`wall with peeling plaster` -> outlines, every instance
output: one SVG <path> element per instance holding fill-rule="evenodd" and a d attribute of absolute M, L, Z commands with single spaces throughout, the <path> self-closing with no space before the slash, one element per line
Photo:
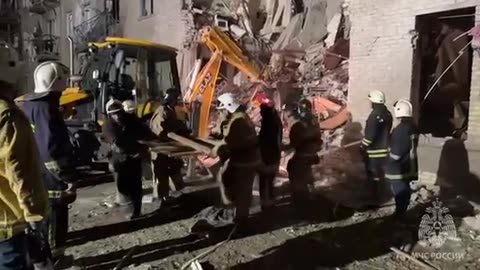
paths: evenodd
<path fill-rule="evenodd" d="M 363 123 L 371 110 L 367 95 L 370 90 L 376 89 L 384 91 L 387 96 L 387 105 L 391 109 L 394 102 L 399 98 L 410 97 L 413 56 L 413 52 L 410 31 L 415 29 L 415 16 L 425 14 L 477 6 L 476 24 L 480 23 L 480 0 L 403 0 L 395 1 L 373 0 L 347 0 L 352 24 L 350 39 L 350 47 L 349 94 L 348 98 L 349 106 L 355 120 Z M 472 73 L 470 116 L 469 122 L 468 139 L 466 143 L 470 168 L 474 174 L 480 176 L 480 168 L 473 164 L 480 164 L 480 58 L 478 54 L 474 54 Z M 442 149 L 446 140 L 433 138 L 428 140 L 423 139 L 419 148 L 420 165 L 422 173 L 422 179 L 432 181 L 436 179 Z"/>

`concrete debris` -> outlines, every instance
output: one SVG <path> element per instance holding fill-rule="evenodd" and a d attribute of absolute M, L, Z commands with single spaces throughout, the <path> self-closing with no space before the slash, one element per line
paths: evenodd
<path fill-rule="evenodd" d="M 265 5 L 266 19 L 262 29 L 260 32 L 261 35 L 267 37 L 265 38 L 271 39 L 274 35 L 279 33 L 285 29 L 290 22 L 292 14 L 292 0 L 267 0 Z"/>
<path fill-rule="evenodd" d="M 326 16 L 327 2 L 320 0 L 309 0 L 310 4 L 306 4 L 306 10 L 305 19 L 302 30 L 296 38 L 297 43 L 292 46 L 299 46 L 296 48 L 305 48 L 309 46 L 317 43 L 321 41 L 326 37 L 327 33 L 327 20 Z"/>
<path fill-rule="evenodd" d="M 338 13 L 336 13 L 330 22 L 327 27 L 327 33 L 328 35 L 326 39 L 325 40 L 326 46 L 329 47 L 333 46 L 334 43 L 337 35 L 337 32 L 339 29 L 340 24 L 342 16 Z"/>
<path fill-rule="evenodd" d="M 282 31 L 279 37 L 274 44 L 272 48 L 275 49 L 283 49 L 287 47 L 301 31 L 304 19 L 305 18 L 303 13 L 299 13 L 293 17 L 288 25 L 284 31 Z"/>
<path fill-rule="evenodd" d="M 221 24 L 222 29 L 231 35 L 245 54 L 262 69 L 262 79 L 266 84 L 262 85 L 248 81 L 241 73 L 233 74 L 231 79 L 225 74 L 221 74 L 221 80 L 216 84 L 215 96 L 227 92 L 235 92 L 244 103 L 251 102 L 256 94 L 264 92 L 268 89 L 275 89 L 281 104 L 295 102 L 303 95 L 311 100 L 320 125 L 323 131 L 322 137 L 324 144 L 322 151 L 334 150 L 350 142 L 361 139 L 361 128 L 351 127 L 351 116 L 347 108 L 349 41 L 349 22 L 347 6 L 343 4 L 343 0 L 312 0 L 304 1 L 303 10 L 292 7 L 292 0 L 268 0 L 262 13 L 250 6 L 252 1 L 214 1 L 211 7 L 202 6 L 201 11 L 191 12 L 195 18 L 195 28 Z M 349 183 L 354 179 L 357 183 L 363 181 L 364 169 L 360 158 L 355 152 L 357 147 L 342 149 L 324 157 L 316 170 L 316 175 L 323 175 L 316 184 L 316 188 L 323 188 L 331 185 Z M 255 123 L 259 124 L 260 118 L 258 108 L 252 108 L 249 113 Z M 266 14 L 265 22 L 260 28 L 253 20 L 261 13 Z M 213 112 L 211 121 L 213 129 L 217 116 Z M 285 169 L 288 156 L 282 162 L 281 167 Z M 352 130 L 358 134 L 352 135 Z"/>

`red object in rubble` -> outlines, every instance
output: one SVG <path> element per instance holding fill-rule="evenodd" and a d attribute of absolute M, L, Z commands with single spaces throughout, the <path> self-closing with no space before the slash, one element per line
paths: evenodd
<path fill-rule="evenodd" d="M 273 106 L 273 101 L 269 98 L 268 98 L 266 94 L 262 93 L 259 93 L 255 98 L 255 102 L 258 106 L 263 105 Z"/>

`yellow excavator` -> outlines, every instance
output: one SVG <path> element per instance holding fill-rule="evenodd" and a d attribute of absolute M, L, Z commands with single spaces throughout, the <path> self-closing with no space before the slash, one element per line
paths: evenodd
<path fill-rule="evenodd" d="M 216 27 L 207 26 L 201 30 L 201 42 L 213 53 L 209 61 L 200 71 L 194 83 L 194 86 L 188 100 L 192 107 L 195 102 L 202 102 L 199 107 L 197 132 L 199 137 L 204 138 L 208 136 L 208 131 L 209 115 L 214 95 L 215 89 L 221 66 L 224 61 L 244 73 L 253 81 L 260 81 L 261 73 L 258 68 L 246 55 L 234 40 L 227 34 Z"/>
<path fill-rule="evenodd" d="M 102 42 L 89 43 L 87 62 L 81 73 L 80 78 L 74 81 L 69 88 L 63 91 L 60 101 L 66 123 L 72 134 L 72 140 L 76 147 L 76 155 L 82 164 L 88 163 L 94 160 L 103 160 L 108 152 L 108 148 L 102 142 L 99 132 L 105 116 L 105 105 L 111 97 L 120 100 L 132 99 L 138 104 L 138 116 L 145 119 L 154 112 L 161 101 L 165 90 L 172 87 L 180 88 L 178 73 L 176 63 L 176 48 L 141 40 L 116 37 L 108 37 Z"/>
<path fill-rule="evenodd" d="M 112 97 L 120 100 L 133 99 L 139 106 L 138 115 L 144 117 L 154 112 L 158 102 L 151 102 L 161 100 L 164 91 L 171 87 L 179 88 L 180 86 L 176 62 L 176 49 L 168 46 L 141 40 L 115 37 L 108 37 L 102 42 L 90 43 L 88 61 L 82 73 L 82 77 L 79 84 L 64 91 L 60 100 L 60 104 L 64 109 L 66 119 L 85 119 L 86 112 L 101 125 L 106 103 Z M 72 108 L 77 112 L 73 115 Z"/>

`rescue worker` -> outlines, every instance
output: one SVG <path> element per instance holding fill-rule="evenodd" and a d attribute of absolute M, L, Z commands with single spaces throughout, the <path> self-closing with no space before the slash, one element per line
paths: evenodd
<path fill-rule="evenodd" d="M 385 96 L 383 92 L 376 90 L 374 90 L 369 93 L 368 97 L 371 103 L 372 110 L 366 122 L 364 137 L 361 144 L 361 147 L 365 162 L 369 184 L 373 197 L 373 204 L 369 206 L 379 205 L 380 201 L 381 192 L 384 182 L 384 168 L 386 160 L 388 156 L 388 146 L 389 136 L 392 125 L 392 115 L 385 105 Z"/>
<path fill-rule="evenodd" d="M 135 102 L 132 100 L 126 100 L 122 102 L 123 110 L 127 113 L 131 114 L 135 114 L 137 109 Z"/>
<path fill-rule="evenodd" d="M 143 192 L 142 183 L 142 169 L 141 165 L 142 161 L 141 157 L 146 148 L 139 143 L 140 140 L 152 140 L 156 137 L 135 115 L 124 113 L 121 102 L 111 99 L 106 103 L 106 112 L 108 117 L 103 126 L 103 133 L 107 142 L 111 145 L 112 149 L 111 162 L 113 166 L 115 180 L 118 192 L 125 198 L 130 206 L 127 216 L 130 219 L 140 218 L 141 212 Z"/>
<path fill-rule="evenodd" d="M 168 200 L 170 191 L 181 191 L 184 187 L 183 178 L 181 172 L 183 165 L 183 160 L 169 157 L 167 155 L 155 153 L 152 152 L 151 156 L 152 160 L 153 176 L 153 197 L 162 201 Z M 160 140 L 164 142 L 172 141 L 167 135 L 170 131 L 182 136 L 189 136 L 190 132 L 185 123 L 177 118 L 177 114 L 175 108 L 178 103 L 181 93 L 177 88 L 171 88 L 166 90 L 162 105 L 157 108 L 152 117 L 150 124 L 150 128 L 155 135 L 159 136 Z"/>
<path fill-rule="evenodd" d="M 298 109 L 294 106 L 290 108 L 286 108 L 285 114 L 288 125 L 290 127 L 289 138 L 290 141 L 288 145 L 284 146 L 284 150 L 294 149 L 294 154 L 287 164 L 287 170 L 289 178 L 292 199 L 294 204 L 301 210 L 305 210 L 306 204 L 310 198 L 310 188 L 313 184 L 314 176 L 313 178 L 312 166 L 320 161 L 317 153 L 321 148 L 322 142 L 319 127 L 301 117 Z"/>
<path fill-rule="evenodd" d="M 21 270 L 31 268 L 27 261 L 27 254 L 32 247 L 27 244 L 27 236 L 26 231 L 30 231 L 30 235 L 35 235 L 40 239 L 45 239 L 41 233 L 42 223 L 47 217 L 48 209 L 48 197 L 47 192 L 41 180 L 41 171 L 38 151 L 34 136 L 28 119 L 25 115 L 13 102 L 17 94 L 16 89 L 20 73 L 18 54 L 11 46 L 5 43 L 0 43 L 0 142 L 2 149 L 0 156 L 2 163 L 0 170 L 0 211 L 1 215 L 0 226 L 0 269 L 11 270 Z"/>
<path fill-rule="evenodd" d="M 219 106 L 216 108 L 219 110 L 226 110 L 230 116 L 227 124 L 223 129 L 223 140 L 212 149 L 212 156 L 219 156 L 223 164 L 218 174 L 218 179 L 223 202 L 227 205 L 233 205 L 235 208 L 235 221 L 239 226 L 241 231 L 246 229 L 246 228 L 252 196 L 253 183 L 258 169 L 261 164 L 261 157 L 258 145 L 258 140 L 254 125 L 245 111 L 246 110 L 235 97 L 232 93 L 225 93 L 218 97 Z"/>
<path fill-rule="evenodd" d="M 390 145 L 390 152 L 385 171 L 385 177 L 390 181 L 396 204 L 395 217 L 399 219 L 403 219 L 409 205 L 411 193 L 410 182 L 418 179 L 418 164 L 417 157 L 418 131 L 412 119 L 412 104 L 407 100 L 401 99 L 394 104 L 394 116 L 401 121 L 392 131 Z"/>
<path fill-rule="evenodd" d="M 261 203 L 262 210 L 267 210 L 273 206 L 274 198 L 274 180 L 279 168 L 281 156 L 282 137 L 283 125 L 278 113 L 274 107 L 273 101 L 265 97 L 260 100 L 260 113 L 262 118 L 260 131 L 258 136 L 263 164 L 259 171 L 259 183 Z"/>
<path fill-rule="evenodd" d="M 298 102 L 298 110 L 301 117 L 305 119 L 303 120 L 309 120 L 314 121 L 314 116 L 312 112 L 313 108 L 313 106 L 311 102 L 306 98 L 301 98 Z"/>
<path fill-rule="evenodd" d="M 37 66 L 34 72 L 34 80 L 35 86 L 34 93 L 27 94 L 22 97 L 24 111 L 29 119 L 33 129 L 40 154 L 40 158 L 43 163 L 43 179 L 48 190 L 51 211 L 48 219 L 49 241 L 53 258 L 60 258 L 64 253 L 68 230 L 68 205 L 74 202 L 76 198 L 76 194 L 74 186 L 75 179 L 73 178 L 74 168 L 73 148 L 66 125 L 61 114 L 59 105 L 61 93 L 67 86 L 67 82 L 69 74 L 67 67 L 56 61 L 48 61 L 42 63 Z"/>

